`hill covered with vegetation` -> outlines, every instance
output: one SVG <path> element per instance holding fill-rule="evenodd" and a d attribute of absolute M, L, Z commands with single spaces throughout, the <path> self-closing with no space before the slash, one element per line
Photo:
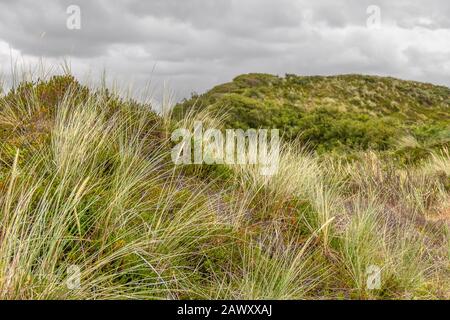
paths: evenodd
<path fill-rule="evenodd" d="M 302 141 L 320 153 L 334 151 L 339 153 L 364 150 L 392 151 L 400 161 L 416 162 L 426 156 L 429 150 L 436 150 L 450 144 L 450 88 L 386 77 L 355 75 L 329 76 L 304 76 L 288 75 L 282 77 L 266 74 L 247 74 L 236 77 L 232 82 L 219 85 L 202 95 L 194 94 L 191 98 L 180 103 L 175 109 L 175 117 L 180 118 L 190 111 L 196 112 L 203 110 L 224 118 L 224 126 L 231 128 L 277 128 L 283 131 L 285 139 Z"/>
<path fill-rule="evenodd" d="M 173 116 L 155 114 L 148 105 L 120 97 L 106 88 L 87 88 L 69 74 L 21 83 L 0 97 L 0 299 L 380 299 L 448 299 L 450 290 L 449 229 L 450 200 L 449 196 L 450 158 L 446 148 L 449 93 L 447 88 L 383 78 L 348 76 L 330 78 L 257 75 L 242 76 L 176 108 Z M 273 176 L 262 176 L 256 165 L 175 165 L 171 159 L 171 133 L 178 128 L 192 128 L 197 119 L 223 127 L 282 127 L 289 141 L 282 146 L 278 171 Z M 427 147 L 429 156 L 418 163 L 399 167 L 396 158 L 382 155 L 395 149 L 395 140 L 406 134 L 412 148 Z M 326 156 L 332 149 L 338 152 L 359 151 L 359 156 L 352 162 Z M 381 269 L 379 286 L 368 286 L 368 272 L 375 267 Z M 303 148 L 296 139 L 298 132 L 321 153 L 313 153 Z M 210 109 L 211 113 L 185 112 L 189 108 Z M 227 104 L 230 117 L 224 120 L 219 115 Z"/>

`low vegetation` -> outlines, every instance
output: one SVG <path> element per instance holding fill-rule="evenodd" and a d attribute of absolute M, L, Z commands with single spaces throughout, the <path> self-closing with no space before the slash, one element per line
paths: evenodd
<path fill-rule="evenodd" d="M 0 299 L 403 299 L 450 299 L 449 184 L 448 122 L 450 89 L 392 79 L 356 76 L 344 76 L 331 78 L 257 75 L 244 76 L 175 107 L 174 114 L 157 115 L 146 105 L 122 98 L 104 88 L 93 90 L 81 85 L 69 74 L 31 82 L 24 82 L 0 97 Z M 287 142 L 282 148 L 279 171 L 274 176 L 261 176 L 257 166 L 194 165 L 174 166 L 170 157 L 171 147 L 170 134 L 174 128 L 190 126 L 197 118 L 224 127 L 278 127 L 283 129 Z M 372 289 L 366 285 L 370 265 L 381 268 L 381 287 Z M 70 266 L 78 266 L 81 275 L 79 286 L 68 286 Z M 226 108 L 225 119 L 217 112 Z"/>
<path fill-rule="evenodd" d="M 429 150 L 439 150 L 449 146 L 450 136 L 450 89 L 429 84 L 372 76 L 350 75 L 324 77 L 287 75 L 283 77 L 264 74 L 247 74 L 235 78 L 232 82 L 220 85 L 201 95 L 196 94 L 176 106 L 174 114 L 176 118 L 182 118 L 186 113 L 204 110 L 225 118 L 223 125 L 228 128 L 281 128 L 287 140 L 298 140 L 303 144 L 307 144 L 319 153 L 327 153 L 331 152 L 347 155 L 353 151 L 375 150 L 385 152 L 389 157 L 395 156 L 400 163 L 415 163 L 427 157 Z"/>

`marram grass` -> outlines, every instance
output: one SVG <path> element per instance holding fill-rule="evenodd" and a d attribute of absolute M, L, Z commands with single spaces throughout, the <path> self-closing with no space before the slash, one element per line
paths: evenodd
<path fill-rule="evenodd" d="M 363 151 L 352 161 L 324 155 L 319 156 L 292 142 L 283 145 L 278 174 L 268 177 L 261 176 L 255 166 L 195 166 L 175 167 L 171 161 L 170 131 L 180 126 L 190 127 L 196 119 L 215 125 L 223 120 L 207 113 L 191 113 L 175 121 L 169 111 L 157 116 L 148 106 L 123 99 L 105 89 L 89 90 L 68 75 L 54 77 L 46 81 L 24 82 L 0 98 L 0 299 L 7 299 L 383 299 L 449 299 L 449 157 L 448 150 L 435 151 L 427 161 L 419 165 L 398 167 L 395 158 L 380 157 L 377 152 Z M 367 270 L 372 264 L 381 268 L 381 287 L 374 289 L 367 288 Z M 74 265 L 80 270 L 80 281 L 74 288 L 69 270 Z"/>

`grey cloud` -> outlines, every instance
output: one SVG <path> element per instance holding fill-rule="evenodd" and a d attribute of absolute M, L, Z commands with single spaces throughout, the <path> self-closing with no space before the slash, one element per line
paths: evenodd
<path fill-rule="evenodd" d="M 87 0 L 41 1 L 21 0 L 12 2 L 0 0 L 0 52 L 0 57 L 6 57 L 5 46 L 9 46 L 30 60 L 44 56 L 54 61 L 66 57 L 70 58 L 76 71 L 103 68 L 118 78 L 135 80 L 139 85 L 152 77 L 156 83 L 169 80 L 180 97 L 188 95 L 191 91 L 203 91 L 218 83 L 226 81 L 241 73 L 256 72 L 312 74 L 363 73 L 388 75 L 450 85 L 449 73 L 450 37 L 450 2 L 443 0 L 422 1 L 418 0 L 350 0 L 343 2 L 327 0 L 310 1 L 302 0 L 158 0 L 145 1 L 131 0 Z M 82 30 L 67 30 L 66 25 L 66 9 L 71 3 L 81 7 Z M 369 5 L 380 6 L 382 26 L 378 31 L 366 28 L 367 15 L 366 10 Z"/>

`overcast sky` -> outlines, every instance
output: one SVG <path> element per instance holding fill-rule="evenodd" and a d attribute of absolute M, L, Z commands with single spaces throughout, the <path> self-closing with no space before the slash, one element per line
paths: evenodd
<path fill-rule="evenodd" d="M 136 88 L 151 80 L 154 86 L 162 86 L 165 80 L 179 98 L 187 96 L 193 91 L 202 92 L 217 84 L 228 81 L 241 73 L 262 72 L 278 74 L 293 73 L 302 75 L 356 73 L 387 75 L 450 86 L 450 0 L 395 0 L 380 1 L 348 0 L 344 1 L 328 0 L 303 1 L 295 0 L 114 0 L 59 1 L 55 0 L 0 0 L 0 71 L 6 78 L 11 69 L 11 57 L 20 63 L 36 63 L 41 57 L 49 65 L 59 65 L 65 58 L 69 60 L 74 73 L 80 76 L 100 73 L 105 69 L 109 79 L 117 79 L 122 84 L 132 83 Z M 77 28 L 74 11 L 66 12 L 70 4 L 80 7 L 80 29 Z"/>

